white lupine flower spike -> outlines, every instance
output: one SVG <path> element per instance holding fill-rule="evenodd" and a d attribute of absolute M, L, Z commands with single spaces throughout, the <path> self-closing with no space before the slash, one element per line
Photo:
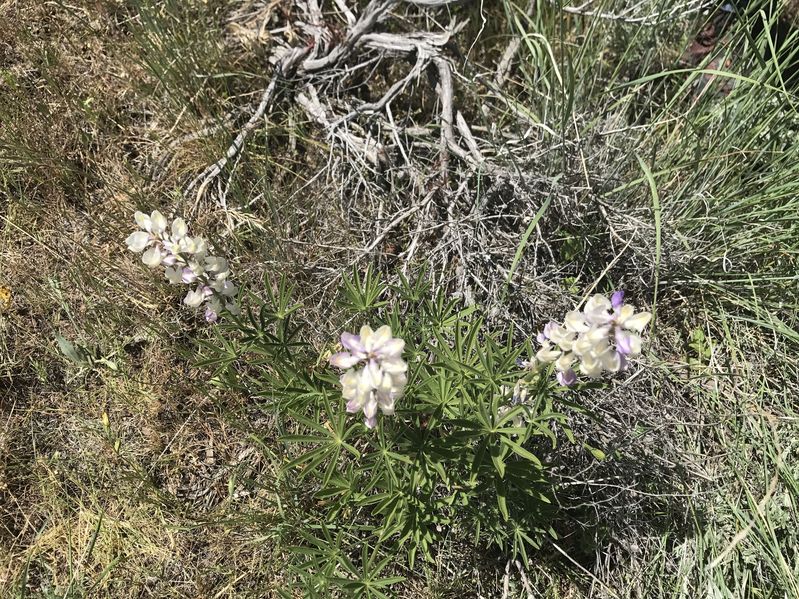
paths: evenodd
<path fill-rule="evenodd" d="M 562 326 L 555 322 L 548 323 L 536 338 L 541 345 L 534 359 L 541 364 L 554 363 L 557 381 L 564 386 L 571 386 L 577 382 L 576 362 L 578 371 L 590 378 L 600 378 L 604 372 L 616 373 L 625 369 L 628 358 L 640 355 L 642 346 L 641 333 L 651 319 L 651 312 L 637 312 L 633 306 L 624 303 L 624 292 L 620 290 L 613 293 L 610 299 L 603 295 L 597 294 L 588 299 L 582 311 L 571 311 L 567 313 Z"/>
<path fill-rule="evenodd" d="M 207 243 L 202 237 L 189 237 L 187 223 L 181 218 L 175 218 L 170 225 L 164 216 L 157 210 L 148 215 L 138 211 L 134 215 L 135 222 L 141 230 L 133 233 L 126 239 L 126 244 L 131 251 L 142 254 L 142 262 L 152 268 L 164 266 L 164 275 L 168 282 L 175 285 L 183 284 L 192 286 L 184 298 L 183 304 L 196 309 L 206 303 L 205 317 L 208 322 L 216 322 L 222 309 L 236 315 L 238 308 L 232 300 L 239 290 L 228 278 L 230 273 L 227 260 L 221 257 L 208 255 L 209 248 Z"/>
<path fill-rule="evenodd" d="M 366 426 L 371 429 L 376 426 L 378 409 L 386 416 L 393 415 L 395 410 L 395 401 L 401 397 L 407 382 L 407 363 L 401 358 L 405 343 L 401 338 L 393 338 L 390 326 L 384 325 L 375 330 L 365 324 L 357 335 L 346 332 L 341 335 L 341 344 L 346 351 L 339 352 L 330 357 L 329 362 L 335 367 L 347 370 L 340 378 L 343 398 L 347 400 L 346 410 L 350 413 L 363 412 Z"/>

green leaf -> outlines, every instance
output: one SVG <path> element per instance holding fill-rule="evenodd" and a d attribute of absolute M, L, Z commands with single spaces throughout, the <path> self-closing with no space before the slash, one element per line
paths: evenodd
<path fill-rule="evenodd" d="M 86 361 L 85 357 L 73 344 L 57 332 L 55 336 L 60 350 L 64 356 L 74 363 L 81 365 L 85 365 Z"/>
<path fill-rule="evenodd" d="M 505 521 L 509 521 L 509 514 L 506 497 L 507 490 L 504 484 L 500 481 L 495 481 L 495 488 L 497 496 L 498 507 L 502 516 Z"/>
<path fill-rule="evenodd" d="M 601 461 L 606 459 L 606 454 L 601 450 L 597 448 L 593 447 L 586 443 L 582 443 L 584 447 L 591 452 L 591 453 L 596 459 Z"/>
<path fill-rule="evenodd" d="M 495 467 L 500 478 L 504 478 L 505 474 L 506 466 L 504 460 L 504 452 L 500 451 L 498 447 L 492 447 L 490 451 L 492 461 Z"/>
<path fill-rule="evenodd" d="M 512 451 L 521 457 L 531 462 L 539 469 L 543 469 L 543 466 L 540 460 L 533 454 L 514 441 L 507 437 L 502 436 L 500 439 L 501 443 L 506 446 Z"/>

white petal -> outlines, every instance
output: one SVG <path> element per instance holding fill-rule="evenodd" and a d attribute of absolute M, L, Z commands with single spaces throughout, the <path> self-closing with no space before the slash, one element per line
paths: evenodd
<path fill-rule="evenodd" d="M 361 343 L 359 337 L 345 331 L 341 336 L 341 343 L 343 347 L 351 352 L 351 353 L 359 355 L 362 359 L 366 358 L 366 353 L 365 349 Z"/>
<path fill-rule="evenodd" d="M 570 353 L 565 353 L 555 361 L 555 368 L 560 371 L 564 371 L 569 369 L 573 363 L 575 359 L 574 355 Z"/>
<path fill-rule="evenodd" d="M 235 296 L 238 290 L 237 286 L 230 282 L 225 280 L 221 290 L 222 295 L 229 297 Z"/>
<path fill-rule="evenodd" d="M 634 307 L 628 304 L 624 304 L 619 308 L 618 313 L 616 317 L 616 323 L 620 326 L 624 327 L 627 320 L 634 315 L 635 311 Z"/>
<path fill-rule="evenodd" d="M 150 267 L 156 267 L 160 264 L 162 260 L 162 256 L 160 251 L 158 247 L 153 247 L 148 250 L 142 255 L 142 262 Z"/>
<path fill-rule="evenodd" d="M 355 365 L 361 360 L 357 357 L 347 352 L 340 352 L 333 355 L 329 360 L 330 364 L 338 368 L 350 368 Z"/>
<path fill-rule="evenodd" d="M 629 335 L 630 348 L 631 350 L 629 356 L 634 357 L 640 355 L 642 347 L 642 340 L 640 336 L 631 332 Z"/>
<path fill-rule="evenodd" d="M 378 397 L 378 402 L 381 412 L 385 415 L 389 416 L 395 414 L 395 399 L 390 397 Z"/>
<path fill-rule="evenodd" d="M 204 302 L 205 296 L 202 291 L 203 290 L 197 290 L 189 291 L 183 301 L 185 305 L 195 308 L 199 306 Z"/>
<path fill-rule="evenodd" d="M 407 363 L 400 359 L 392 359 L 390 360 L 385 360 L 381 361 L 380 366 L 383 371 L 391 374 L 400 373 L 404 373 L 408 369 Z"/>
<path fill-rule="evenodd" d="M 647 312 L 641 312 L 629 318 L 625 321 L 624 328 L 626 328 L 637 332 L 641 332 L 646 326 L 650 321 L 652 317 L 651 313 Z"/>
<path fill-rule="evenodd" d="M 384 373 L 381 382 L 377 388 L 377 392 L 386 394 L 390 393 L 393 387 L 393 381 L 391 375 L 387 373 Z"/>
<path fill-rule="evenodd" d="M 344 373 L 340 378 L 342 385 L 346 387 L 356 387 L 358 383 L 360 373 L 356 369 L 352 368 Z"/>
<path fill-rule="evenodd" d="M 588 299 L 585 305 L 584 311 L 587 313 L 598 313 L 604 311 L 609 311 L 612 307 L 611 301 L 605 296 L 601 294 L 596 294 Z"/>
<path fill-rule="evenodd" d="M 563 351 L 571 351 L 573 347 L 574 343 L 574 338 L 576 334 L 573 334 L 568 337 L 561 339 L 557 342 L 557 346 Z"/>
<path fill-rule="evenodd" d="M 364 415 L 367 419 L 371 419 L 376 415 L 377 411 L 377 401 L 373 393 L 366 399 L 363 405 L 363 411 Z"/>
<path fill-rule="evenodd" d="M 376 330 L 372 339 L 372 351 L 377 351 L 381 349 L 385 344 L 391 340 L 391 328 L 387 325 L 383 325 Z"/>
<path fill-rule="evenodd" d="M 594 347 L 595 343 L 584 334 L 577 339 L 573 345 L 572 350 L 576 355 L 581 356 L 591 353 Z"/>
<path fill-rule="evenodd" d="M 208 301 L 207 305 L 209 309 L 218 314 L 218 313 L 222 311 L 222 304 L 220 300 L 216 297 L 211 297 Z"/>
<path fill-rule="evenodd" d="M 602 326 L 593 328 L 585 333 L 585 338 L 594 344 L 603 342 L 607 342 L 608 336 L 610 332 L 610 326 Z"/>
<path fill-rule="evenodd" d="M 144 231 L 139 231 L 128 236 L 125 242 L 130 250 L 136 252 L 141 252 L 150 244 L 150 237 L 148 233 Z"/>
<path fill-rule="evenodd" d="M 228 266 L 227 261 L 223 258 L 215 256 L 207 256 L 205 259 L 206 268 L 210 271 L 215 273 L 219 273 L 227 270 Z"/>
<path fill-rule="evenodd" d="M 342 385 L 342 394 L 344 398 L 350 400 L 358 396 L 358 384 L 360 377 L 360 372 L 352 368 L 351 368 L 341 376 L 339 380 Z"/>
<path fill-rule="evenodd" d="M 165 269 L 165 276 L 170 284 L 178 284 L 182 283 L 182 267 L 169 267 Z"/>
<path fill-rule="evenodd" d="M 559 350 L 552 350 L 549 346 L 545 346 L 538 351 L 536 355 L 536 359 L 541 362 L 548 363 L 554 362 L 556 360 L 560 357 L 561 353 Z"/>
<path fill-rule="evenodd" d="M 187 232 L 187 226 L 185 222 L 182 218 L 177 218 L 173 220 L 171 228 L 172 235 L 174 240 L 176 241 L 186 236 Z"/>
<path fill-rule="evenodd" d="M 363 325 L 360 330 L 360 341 L 364 348 L 367 352 L 371 352 L 373 345 L 373 340 L 374 332 L 369 325 Z"/>
<path fill-rule="evenodd" d="M 154 235 L 159 235 L 165 231 L 167 227 L 167 222 L 164 216 L 156 209 L 151 215 L 151 230 Z"/>
<path fill-rule="evenodd" d="M 207 242 L 201 237 L 195 237 L 191 239 L 193 246 L 192 253 L 205 255 L 208 251 Z"/>
<path fill-rule="evenodd" d="M 151 220 L 147 215 L 137 210 L 134 214 L 134 219 L 137 224 L 140 228 L 150 232 L 151 226 Z"/>
<path fill-rule="evenodd" d="M 407 377 L 405 373 L 392 373 L 392 377 L 393 387 L 398 390 L 399 393 L 401 393 L 407 383 Z"/>
<path fill-rule="evenodd" d="M 381 357 L 385 359 L 402 357 L 401 356 L 405 344 L 404 340 L 398 338 L 394 338 L 384 343 L 379 353 Z"/>
<path fill-rule="evenodd" d="M 599 360 L 603 368 L 611 372 L 619 372 L 621 365 L 620 355 L 610 347 L 599 355 Z"/>
<path fill-rule="evenodd" d="M 571 311 L 566 314 L 564 324 L 568 330 L 579 333 L 587 331 L 589 329 L 589 325 L 585 321 L 584 315 L 580 312 L 576 311 Z"/>
<path fill-rule="evenodd" d="M 602 366 L 600 362 L 592 356 L 584 356 L 580 365 L 581 371 L 587 376 L 593 378 L 598 378 L 602 372 Z"/>
<path fill-rule="evenodd" d="M 363 392 L 369 391 L 377 387 L 382 380 L 382 373 L 379 367 L 374 362 L 370 362 L 361 372 L 359 383 L 359 389 Z"/>

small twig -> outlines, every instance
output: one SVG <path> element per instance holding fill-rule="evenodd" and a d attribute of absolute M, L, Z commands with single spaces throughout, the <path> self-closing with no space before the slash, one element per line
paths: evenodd
<path fill-rule="evenodd" d="M 385 150 L 379 142 L 368 136 L 362 137 L 336 125 L 341 119 L 333 122 L 328 118 L 327 111 L 322 105 L 315 87 L 309 83 L 306 87 L 306 93 L 299 92 L 296 96 L 296 101 L 307 113 L 313 119 L 328 131 L 330 136 L 339 140 L 354 154 L 360 157 L 364 157 L 375 166 L 380 166 L 385 156 Z"/>
<path fill-rule="evenodd" d="M 354 26 L 357 20 L 354 14 L 351 10 L 346 4 L 345 0 L 334 0 L 336 5 L 343 14 L 348 23 L 350 27 Z"/>
<path fill-rule="evenodd" d="M 425 207 L 432 199 L 436 190 L 428 193 L 426 197 L 420 202 L 415 204 L 406 210 L 399 213 L 384 229 L 367 247 L 360 251 L 360 255 L 351 262 L 350 266 L 356 263 L 359 259 L 368 254 L 383 241 L 389 232 L 416 212 Z"/>
<path fill-rule="evenodd" d="M 528 599 L 533 599 L 534 595 L 533 594 L 532 588 L 528 579 L 526 573 L 519 560 L 514 560 L 514 564 L 519 572 L 522 583 L 524 589 L 527 593 Z"/>
<path fill-rule="evenodd" d="M 647 26 L 656 25 L 665 18 L 678 19 L 703 10 L 709 6 L 713 6 L 712 2 L 692 0 L 672 7 L 668 10 L 659 11 L 641 16 L 628 16 L 634 9 L 641 6 L 644 2 L 640 2 L 634 6 L 626 9 L 620 13 L 612 13 L 586 9 L 591 3 L 590 0 L 579 6 L 571 6 L 559 7 L 563 12 L 578 15 L 628 23 L 634 23 Z"/>
<path fill-rule="evenodd" d="M 467 145 L 472 156 L 477 163 L 478 164 L 482 164 L 485 160 L 471 131 L 465 119 L 459 110 L 456 115 L 456 122 L 458 130 Z"/>
<path fill-rule="evenodd" d="M 444 58 L 436 57 L 433 61 L 438 70 L 439 80 L 436 90 L 441 102 L 440 120 L 441 134 L 440 142 L 441 150 L 441 178 L 443 182 L 448 179 L 449 163 L 449 153 L 451 152 L 463 160 L 467 161 L 467 153 L 457 143 L 453 129 L 453 86 L 450 65 Z"/>
<path fill-rule="evenodd" d="M 578 569 L 591 578 L 594 583 L 598 584 L 602 587 L 612 596 L 617 598 L 620 596 L 605 583 L 598 578 L 597 577 L 569 555 L 559 546 L 554 541 L 550 541 L 551 545 L 570 562 L 578 568 Z"/>
<path fill-rule="evenodd" d="M 411 81 L 417 78 L 427 65 L 427 61 L 420 55 L 411 71 L 405 77 L 394 83 L 384 95 L 376 102 L 362 104 L 344 116 L 340 118 L 331 124 L 331 128 L 335 129 L 342 124 L 351 120 L 361 114 L 367 114 L 376 113 L 386 108 L 395 97 L 404 90 Z"/>
<path fill-rule="evenodd" d="M 248 136 L 255 128 L 274 98 L 277 87 L 277 82 L 281 75 L 282 68 L 276 68 L 269 84 L 262 94 L 259 105 L 228 148 L 224 156 L 208 167 L 187 186 L 184 194 L 189 195 L 198 184 L 197 197 L 198 202 L 208 184 L 218 175 L 227 164 L 229 160 L 236 156 L 242 148 Z"/>

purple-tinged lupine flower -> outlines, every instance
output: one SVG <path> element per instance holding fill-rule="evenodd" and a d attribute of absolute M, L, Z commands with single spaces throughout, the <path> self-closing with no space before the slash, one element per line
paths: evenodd
<path fill-rule="evenodd" d="M 174 219 L 170 227 L 161 212 L 155 211 L 149 216 L 141 212 L 136 212 L 134 217 L 141 230 L 132 234 L 125 240 L 130 250 L 142 254 L 142 261 L 150 267 L 165 266 L 164 275 L 170 284 L 179 284 L 196 285 L 195 289 L 189 291 L 182 302 L 188 306 L 197 308 L 207 301 L 205 315 L 207 322 L 215 322 L 223 308 L 234 314 L 238 313 L 238 308 L 232 300 L 239 289 L 227 279 L 230 273 L 227 261 L 223 258 L 208 255 L 208 245 L 202 237 L 189 237 L 187 224 L 180 218 Z"/>
<path fill-rule="evenodd" d="M 642 342 L 640 334 L 652 318 L 649 312 L 636 313 L 634 307 L 623 303 L 624 291 L 616 291 L 610 300 L 601 294 L 597 294 L 588 299 L 582 311 L 572 311 L 566 314 L 563 327 L 551 321 L 537 337 L 542 346 L 536 355 L 537 362 L 554 363 L 558 382 L 566 387 L 576 383 L 576 374 L 572 364 L 578 362 L 579 372 L 591 378 L 599 378 L 604 371 L 617 372 L 625 369 L 628 357 L 640 355 Z"/>
<path fill-rule="evenodd" d="M 378 408 L 384 415 L 393 415 L 395 401 L 400 398 L 407 383 L 407 365 L 402 358 L 404 340 L 397 338 L 393 338 L 390 327 L 385 325 L 374 331 L 366 324 L 361 328 L 359 336 L 346 332 L 341 335 L 341 344 L 347 351 L 336 353 L 329 360 L 333 366 L 347 370 L 340 379 L 343 397 L 347 400 L 347 411 L 351 413 L 363 412 L 366 426 L 373 429 L 376 424 L 376 416 Z M 363 365 L 361 369 L 353 368 L 358 365 Z"/>

